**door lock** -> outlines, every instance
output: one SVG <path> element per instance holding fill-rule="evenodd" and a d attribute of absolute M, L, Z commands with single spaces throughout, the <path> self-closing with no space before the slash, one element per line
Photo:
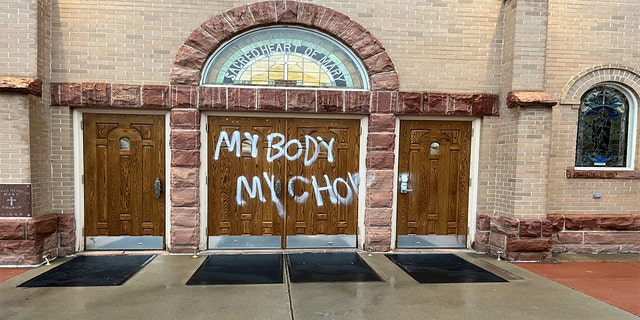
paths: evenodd
<path fill-rule="evenodd" d="M 404 174 L 400 174 L 399 178 L 400 186 L 400 192 L 401 194 L 405 194 L 414 190 L 410 189 L 409 188 L 408 183 L 409 179 L 409 175 L 406 173 L 402 173 Z"/>

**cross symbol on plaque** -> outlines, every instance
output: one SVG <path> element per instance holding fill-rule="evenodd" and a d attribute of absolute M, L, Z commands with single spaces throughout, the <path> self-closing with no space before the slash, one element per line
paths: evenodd
<path fill-rule="evenodd" d="M 284 54 L 286 55 L 283 55 L 284 59 L 284 61 L 280 62 L 274 62 L 274 65 L 282 64 L 284 68 L 283 73 L 284 71 L 283 80 L 288 80 L 288 66 L 291 65 L 295 65 L 298 63 L 296 62 L 289 62 L 288 55 Z"/>
<path fill-rule="evenodd" d="M 9 205 L 12 207 L 15 206 L 13 205 L 15 201 L 16 201 L 18 200 L 12 197 L 10 197 L 10 198 L 6 200 L 6 201 L 10 203 Z"/>

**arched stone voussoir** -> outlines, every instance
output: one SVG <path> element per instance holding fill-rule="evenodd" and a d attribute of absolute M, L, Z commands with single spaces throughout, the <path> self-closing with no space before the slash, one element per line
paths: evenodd
<path fill-rule="evenodd" d="M 255 28 L 279 24 L 291 24 L 314 29 L 332 36 L 349 46 L 357 56 L 362 59 L 369 75 L 372 90 L 383 88 L 387 90 L 397 90 L 399 86 L 397 82 L 397 75 L 394 65 L 380 41 L 361 25 L 347 16 L 332 9 L 309 3 L 301 3 L 294 1 L 272 0 L 253 3 L 230 9 L 202 23 L 200 27 L 193 31 L 178 52 L 171 69 L 170 80 L 170 85 L 197 85 L 208 58 L 222 44 L 235 36 Z M 389 74 L 396 74 L 396 79 L 390 83 Z M 384 57 L 379 61 L 371 61 L 372 57 Z M 384 77 L 378 74 L 386 73 Z M 378 83 L 381 79 L 385 83 Z"/>

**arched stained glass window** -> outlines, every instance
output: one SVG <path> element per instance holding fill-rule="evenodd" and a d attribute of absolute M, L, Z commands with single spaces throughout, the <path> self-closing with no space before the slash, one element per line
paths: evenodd
<path fill-rule="evenodd" d="M 202 85 L 237 85 L 262 86 L 307 87 L 357 89 L 367 90 L 369 86 L 364 66 L 351 50 L 338 41 L 316 31 L 290 26 L 276 26 L 251 31 L 234 38 L 220 47 L 207 61 L 202 77 Z"/>
<path fill-rule="evenodd" d="M 592 88 L 582 96 L 579 112 L 576 153 L 576 167 L 615 168 L 623 168 L 632 166 L 633 143 L 634 119 L 637 108 L 635 98 L 624 88 L 614 84 L 605 83 Z"/>

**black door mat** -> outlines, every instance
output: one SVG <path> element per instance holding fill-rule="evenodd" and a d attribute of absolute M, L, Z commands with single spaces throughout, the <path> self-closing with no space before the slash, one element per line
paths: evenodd
<path fill-rule="evenodd" d="M 17 287 L 71 287 L 94 286 L 118 286 L 124 283 L 138 271 L 153 259 L 156 255 L 107 255 L 103 256 L 79 256 L 25 282 Z"/>
<path fill-rule="evenodd" d="M 335 253 L 311 253 L 291 254 L 287 255 L 290 281 L 295 283 L 298 282 L 353 282 L 382 281 L 379 275 L 362 260 L 356 253 L 346 252 L 337 252 Z"/>
<path fill-rule="evenodd" d="M 506 282 L 508 281 L 467 261 L 453 254 L 387 254 L 388 258 L 395 263 L 419 283 L 463 283 L 486 282 Z"/>
<path fill-rule="evenodd" d="M 248 254 L 228 255 L 209 255 L 188 281 L 186 285 L 212 285 L 235 284 L 272 284 L 283 283 L 283 259 L 282 254 Z"/>

